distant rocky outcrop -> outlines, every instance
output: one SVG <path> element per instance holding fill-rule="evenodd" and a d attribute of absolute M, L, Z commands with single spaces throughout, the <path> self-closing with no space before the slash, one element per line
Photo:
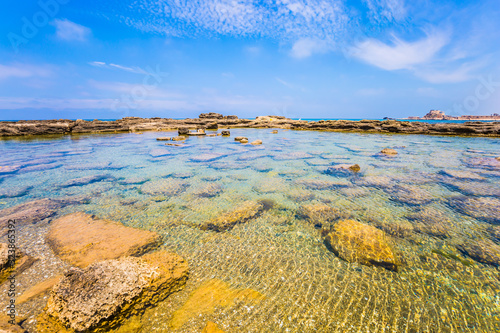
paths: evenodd
<path fill-rule="evenodd" d="M 106 133 L 156 131 L 170 131 L 179 130 L 179 134 L 185 135 L 191 131 L 195 131 L 200 128 L 208 129 L 223 128 L 256 128 L 308 130 L 317 130 L 347 132 L 392 133 L 417 134 L 450 135 L 483 136 L 500 137 L 500 122 L 481 122 L 445 123 L 412 122 L 392 120 L 362 120 L 358 121 L 340 120 L 325 120 L 315 121 L 295 120 L 280 116 L 262 116 L 255 119 L 240 119 L 236 116 L 226 116 L 216 113 L 201 114 L 199 118 L 191 119 L 143 118 L 129 117 L 113 121 L 105 121 L 95 120 L 91 121 L 77 120 L 37 120 L 10 122 L 0 122 L 0 137 L 31 135 L 93 133 Z M 0 165 L 0 172 L 6 167 Z M 9 172 L 17 172 L 14 170 L 4 169 Z M 432 116 L 438 116 L 437 112 Z"/>

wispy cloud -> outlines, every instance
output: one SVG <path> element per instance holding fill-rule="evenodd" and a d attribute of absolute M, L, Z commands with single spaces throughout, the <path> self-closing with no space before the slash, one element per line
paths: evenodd
<path fill-rule="evenodd" d="M 385 20 L 390 21 L 398 21 L 402 20 L 406 17 L 407 13 L 407 9 L 404 0 L 363 0 L 366 4 L 370 12 L 370 19 L 377 22 L 380 22 Z"/>
<path fill-rule="evenodd" d="M 17 64 L 4 65 L 0 64 L 0 80 L 3 80 L 11 78 L 21 78 L 44 77 L 49 77 L 53 71 L 46 66 L 38 66 L 27 64 L 21 64 L 17 63 Z"/>
<path fill-rule="evenodd" d="M 328 50 L 329 46 L 325 44 L 325 43 L 321 41 L 308 38 L 302 38 L 293 44 L 291 51 L 291 55 L 296 58 L 301 59 L 309 57 L 315 53 L 322 53 Z M 333 43 L 330 47 L 331 48 L 333 47 Z"/>
<path fill-rule="evenodd" d="M 436 55 L 449 41 L 448 34 L 442 32 L 429 34 L 426 38 L 412 42 L 408 42 L 395 37 L 390 45 L 375 39 L 368 39 L 353 47 L 352 52 L 353 56 L 365 62 L 380 68 L 388 70 L 412 69 L 417 65 L 426 63 L 432 60 Z"/>
<path fill-rule="evenodd" d="M 147 74 L 149 73 L 145 70 L 144 70 L 137 66 L 131 67 L 121 65 L 112 63 L 107 63 L 98 61 L 94 61 L 89 63 L 91 66 L 103 68 L 116 70 L 116 69 L 133 73 L 138 74 Z"/>
<path fill-rule="evenodd" d="M 91 34 L 91 30 L 88 28 L 79 24 L 73 22 L 66 19 L 54 19 L 53 24 L 56 28 L 56 36 L 60 39 L 66 41 L 76 41 L 83 42 L 87 40 Z"/>

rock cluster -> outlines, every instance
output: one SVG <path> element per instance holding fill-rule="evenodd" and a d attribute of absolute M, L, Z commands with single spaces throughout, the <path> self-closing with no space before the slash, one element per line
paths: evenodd
<path fill-rule="evenodd" d="M 57 120 L 42 120 L 7 122 L 0 122 L 0 137 L 9 136 L 55 134 L 129 132 L 179 130 L 179 135 L 187 135 L 191 129 L 220 127 L 227 128 L 275 128 L 305 130 L 319 130 L 349 132 L 389 133 L 446 135 L 483 136 L 500 137 L 500 122 L 435 123 L 398 121 L 394 120 L 363 120 L 359 121 L 337 120 L 328 120 L 312 121 L 294 120 L 279 116 L 265 116 L 254 119 L 240 119 L 235 116 L 224 116 L 214 113 L 201 114 L 199 118 L 191 119 L 145 118 L 128 117 L 113 121 L 85 121 L 81 120 L 77 121 L 61 119 Z"/>

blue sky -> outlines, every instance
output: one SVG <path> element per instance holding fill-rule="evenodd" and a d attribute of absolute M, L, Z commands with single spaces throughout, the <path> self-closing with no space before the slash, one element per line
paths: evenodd
<path fill-rule="evenodd" d="M 212 111 L 247 117 L 272 114 L 298 118 L 361 118 L 402 117 L 425 114 L 429 109 L 439 109 L 454 115 L 500 113 L 500 2 L 496 0 L 475 1 L 333 0 L 272 0 L 268 1 L 206 0 L 154 0 L 86 1 L 64 0 L 19 1 L 5 0 L 0 7 L 0 119 L 101 118 L 120 118 L 125 116 L 196 117 L 199 113 Z"/>

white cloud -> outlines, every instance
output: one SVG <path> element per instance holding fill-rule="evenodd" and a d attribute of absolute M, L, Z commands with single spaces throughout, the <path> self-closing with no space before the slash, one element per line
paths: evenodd
<path fill-rule="evenodd" d="M 375 39 L 368 39 L 360 43 L 351 49 L 351 55 L 365 62 L 380 68 L 388 70 L 412 69 L 417 65 L 423 64 L 431 61 L 442 48 L 449 43 L 449 39 L 448 34 L 442 32 L 429 35 L 425 38 L 414 42 L 407 42 L 395 37 L 391 46 Z"/>
<path fill-rule="evenodd" d="M 53 24 L 56 28 L 56 35 L 59 39 L 67 41 L 79 41 L 81 42 L 86 41 L 91 34 L 91 30 L 86 27 L 70 21 L 66 19 L 54 19 Z"/>
<path fill-rule="evenodd" d="M 148 72 L 147 71 L 135 66 L 133 67 L 122 66 L 122 65 L 111 63 L 108 64 L 104 62 L 96 61 L 94 61 L 89 63 L 91 66 L 109 69 L 117 69 L 137 74 L 148 74 Z"/>
<path fill-rule="evenodd" d="M 308 38 L 304 38 L 295 42 L 291 50 L 291 55 L 296 58 L 301 59 L 309 57 L 315 53 L 320 53 L 324 52 L 328 49 L 325 44 L 319 41 Z"/>
<path fill-rule="evenodd" d="M 385 20 L 392 21 L 400 21 L 404 19 L 407 15 L 407 9 L 403 0 L 364 0 L 369 9 L 372 20 L 378 22 Z"/>
<path fill-rule="evenodd" d="M 26 64 L 21 64 L 1 65 L 0 63 L 0 80 L 3 80 L 11 78 L 21 78 L 44 77 L 48 77 L 53 72 L 46 66 L 37 66 Z"/>
<path fill-rule="evenodd" d="M 461 65 L 456 68 L 450 70 L 437 68 L 433 67 L 427 69 L 423 68 L 415 71 L 415 75 L 431 83 L 455 83 L 467 81 L 472 79 L 476 76 L 473 73 L 473 71 L 483 66 L 484 63 L 481 61 L 476 61 L 478 62 L 466 63 Z"/>

